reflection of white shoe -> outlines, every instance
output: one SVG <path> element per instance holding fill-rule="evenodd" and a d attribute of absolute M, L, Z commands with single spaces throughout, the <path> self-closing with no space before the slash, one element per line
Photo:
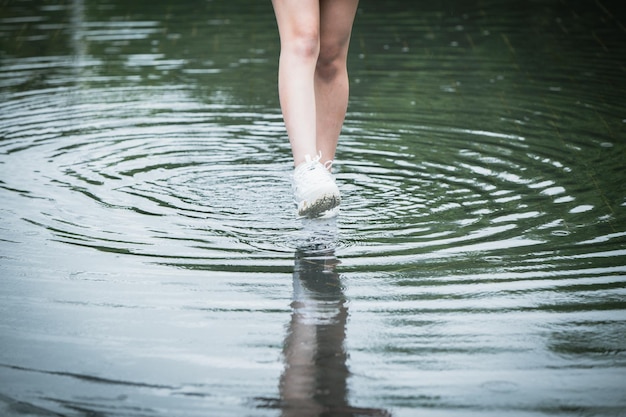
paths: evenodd
<path fill-rule="evenodd" d="M 339 232 L 337 224 L 337 218 L 325 216 L 321 218 L 309 219 L 302 219 L 300 228 L 295 236 L 296 240 L 294 243 L 295 249 L 300 252 L 313 256 L 317 253 L 324 253 L 330 251 L 334 251 L 338 244 L 339 240 Z"/>
<path fill-rule="evenodd" d="M 320 155 L 313 159 L 307 154 L 306 161 L 302 163 L 294 170 L 293 179 L 293 185 L 295 201 L 297 205 L 298 216 L 312 218 L 325 216 L 333 213 L 333 209 L 338 208 L 341 200 L 339 190 L 330 172 L 324 165 L 319 162 Z"/>

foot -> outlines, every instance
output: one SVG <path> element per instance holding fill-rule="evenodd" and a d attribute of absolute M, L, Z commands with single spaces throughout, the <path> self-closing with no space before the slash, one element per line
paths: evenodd
<path fill-rule="evenodd" d="M 298 216 L 312 218 L 326 216 L 339 206 L 341 200 L 339 190 L 330 172 L 324 165 L 319 162 L 319 156 L 313 159 L 308 154 L 305 161 L 296 167 L 293 177 L 293 183 L 294 195 L 297 208 Z"/>

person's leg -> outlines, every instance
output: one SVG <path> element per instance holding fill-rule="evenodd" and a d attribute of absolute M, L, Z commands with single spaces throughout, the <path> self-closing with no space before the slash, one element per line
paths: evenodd
<path fill-rule="evenodd" d="M 291 145 L 294 161 L 294 165 L 298 165 L 305 160 L 306 155 L 313 157 L 317 156 L 316 133 L 316 111 L 314 81 L 314 74 L 319 53 L 320 39 L 320 11 L 319 0 L 272 0 L 279 31 L 281 47 L 279 66 L 279 97 L 284 120 Z"/>
<path fill-rule="evenodd" d="M 352 27 L 358 4 L 358 0 L 320 0 L 320 50 L 315 72 L 316 128 L 316 143 L 317 151 L 321 151 L 323 163 L 334 159 L 337 144 L 347 110 L 349 90 L 349 85 L 347 67 L 347 57 Z"/>

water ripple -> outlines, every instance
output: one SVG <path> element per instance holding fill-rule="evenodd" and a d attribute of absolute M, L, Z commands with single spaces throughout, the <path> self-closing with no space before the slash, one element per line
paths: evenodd
<path fill-rule="evenodd" d="M 170 259 L 180 255 L 171 252 L 171 241 L 184 248 L 185 258 L 238 258 L 243 261 L 256 251 L 288 252 L 294 243 L 284 237 L 297 232 L 289 194 L 289 159 L 284 145 L 280 117 L 231 106 L 202 104 L 189 95 L 184 87 L 163 89 L 132 87 L 84 91 L 78 88 L 60 90 L 55 88 L 18 93 L 4 104 L 2 153 L 18 163 L 20 172 L 5 180 L 4 189 L 29 190 L 26 196 L 54 202 L 28 220 L 51 229 L 63 241 L 114 251 Z M 590 197 L 594 187 L 571 179 L 581 151 L 571 150 L 559 157 L 552 144 L 517 133 L 394 124 L 392 128 L 371 128 L 364 115 L 355 114 L 346 127 L 336 171 L 345 198 L 339 222 L 342 237 L 339 242 L 346 258 L 366 266 L 409 262 L 413 259 L 463 253 L 548 244 L 556 235 L 572 232 L 570 225 L 577 216 L 602 211 L 597 218 L 606 215 L 603 202 Z"/>

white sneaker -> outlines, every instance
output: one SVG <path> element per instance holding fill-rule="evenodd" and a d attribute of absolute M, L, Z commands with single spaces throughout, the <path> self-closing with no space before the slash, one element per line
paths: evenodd
<path fill-rule="evenodd" d="M 306 161 L 302 163 L 294 170 L 293 179 L 293 186 L 295 202 L 297 206 L 298 216 L 311 218 L 320 217 L 336 214 L 333 210 L 339 206 L 341 200 L 339 190 L 330 172 L 324 165 L 319 162 L 320 156 L 313 159 L 308 155 L 306 155 Z"/>

